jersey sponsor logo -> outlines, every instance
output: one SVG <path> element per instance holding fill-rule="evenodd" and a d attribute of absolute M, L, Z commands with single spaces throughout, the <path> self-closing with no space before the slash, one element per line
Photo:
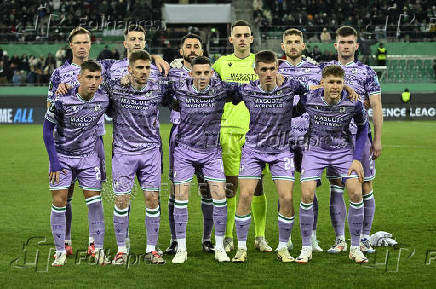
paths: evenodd
<path fill-rule="evenodd" d="M 257 75 L 253 73 L 231 73 L 229 78 L 225 80 L 232 82 L 246 82 L 253 81 L 257 79 Z"/>

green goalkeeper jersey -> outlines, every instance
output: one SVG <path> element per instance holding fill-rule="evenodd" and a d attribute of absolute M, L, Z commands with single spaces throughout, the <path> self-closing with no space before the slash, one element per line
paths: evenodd
<path fill-rule="evenodd" d="M 251 53 L 248 57 L 241 59 L 235 56 L 234 54 L 222 56 L 214 63 L 213 68 L 219 75 L 223 81 L 230 82 L 247 83 L 258 79 L 258 77 L 254 70 L 255 60 L 255 55 Z M 244 103 L 240 102 L 237 106 L 227 102 L 224 107 L 224 111 L 221 122 L 221 129 L 222 133 L 245 134 L 249 128 L 250 117 L 249 112 Z"/>

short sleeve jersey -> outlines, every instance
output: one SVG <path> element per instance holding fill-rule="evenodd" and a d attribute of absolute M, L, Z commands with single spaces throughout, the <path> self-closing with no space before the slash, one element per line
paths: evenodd
<path fill-rule="evenodd" d="M 98 130 L 98 122 L 109 106 L 109 99 L 107 93 L 102 89 L 97 90 L 92 99 L 88 100 L 84 100 L 78 93 L 78 88 L 73 88 L 70 93 L 52 101 L 49 108 L 46 113 L 45 118 L 56 125 L 54 135 L 55 145 L 57 153 L 71 157 L 78 158 L 84 157 L 88 154 L 95 152 L 96 141 L 99 135 Z"/>
<path fill-rule="evenodd" d="M 214 63 L 213 68 L 223 81 L 229 82 L 246 83 L 258 79 L 258 77 L 254 70 L 255 60 L 255 55 L 251 54 L 247 57 L 243 59 L 238 58 L 234 54 L 222 56 Z M 246 107 L 243 102 L 242 102 L 237 105 L 231 103 L 227 103 L 224 108 L 224 112 L 222 116 L 221 131 L 227 133 L 231 133 L 244 134 L 248 131 L 250 119 L 250 115 Z"/>

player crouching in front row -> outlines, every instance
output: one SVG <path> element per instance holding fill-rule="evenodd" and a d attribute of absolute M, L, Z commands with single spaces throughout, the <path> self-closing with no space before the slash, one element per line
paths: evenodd
<path fill-rule="evenodd" d="M 66 262 L 65 239 L 66 217 L 65 213 L 68 188 L 72 182 L 73 178 L 77 177 L 80 185 L 83 189 L 85 200 L 88 207 L 90 232 L 95 241 L 95 257 L 98 263 L 103 265 L 109 263 L 104 253 L 103 246 L 105 231 L 103 211 L 100 194 L 101 189 L 100 162 L 96 150 L 96 145 L 98 137 L 98 123 L 109 105 L 109 99 L 107 94 L 98 88 L 102 81 L 100 65 L 93 61 L 86 61 L 81 66 L 81 70 L 78 79 L 80 85 L 61 98 L 55 100 L 50 106 L 46 114 L 43 129 L 43 137 L 50 161 L 49 175 L 50 189 L 52 193 L 51 226 L 56 250 L 55 259 L 51 266 L 63 266 Z"/>
<path fill-rule="evenodd" d="M 361 162 L 364 144 L 368 134 L 368 124 L 367 115 L 360 101 L 352 101 L 348 99 L 347 93 L 344 89 L 344 70 L 339 66 L 328 66 L 323 69 L 321 82 L 322 88 L 312 91 L 302 96 L 300 101 L 310 118 L 309 128 L 306 137 L 306 150 L 303 156 L 302 164 L 301 183 L 302 196 L 300 206 L 300 226 L 302 238 L 302 248 L 300 256 L 295 259 L 297 263 L 306 263 L 312 259 L 312 248 L 311 239 L 313 227 L 313 200 L 317 182 L 321 178 L 324 168 L 330 168 L 342 177 L 342 181 L 345 185 L 349 195 L 350 203 L 348 217 L 349 229 L 351 236 L 351 244 L 349 258 L 358 263 L 365 263 L 369 261 L 362 253 L 359 245 L 363 219 L 362 183 L 364 174 Z M 353 143 L 352 136 L 348 129 L 353 119 L 358 128 L 355 145 Z"/>

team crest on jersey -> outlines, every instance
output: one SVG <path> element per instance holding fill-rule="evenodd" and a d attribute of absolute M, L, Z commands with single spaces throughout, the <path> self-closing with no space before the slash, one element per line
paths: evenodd
<path fill-rule="evenodd" d="M 152 94 L 152 92 L 150 91 L 146 93 L 145 96 L 146 97 L 150 97 Z"/>
<path fill-rule="evenodd" d="M 232 62 L 229 62 L 228 65 L 230 68 L 232 66 Z"/>
<path fill-rule="evenodd" d="M 77 110 L 77 106 L 72 106 L 72 110 L 75 112 Z"/>
<path fill-rule="evenodd" d="M 94 107 L 95 111 L 99 111 L 101 109 L 101 105 L 99 105 L 101 104 L 95 105 L 95 109 Z"/>
<path fill-rule="evenodd" d="M 344 113 L 346 111 L 345 107 L 341 107 L 339 110 L 340 113 Z"/>
<path fill-rule="evenodd" d="M 358 73 L 358 69 L 356 68 L 355 67 L 352 71 L 353 74 L 357 74 Z"/>
<path fill-rule="evenodd" d="M 312 70 L 310 68 L 306 68 L 305 71 L 305 73 L 308 73 Z"/>
<path fill-rule="evenodd" d="M 209 95 L 212 96 L 215 94 L 215 90 L 213 89 L 212 88 L 209 92 Z"/>

